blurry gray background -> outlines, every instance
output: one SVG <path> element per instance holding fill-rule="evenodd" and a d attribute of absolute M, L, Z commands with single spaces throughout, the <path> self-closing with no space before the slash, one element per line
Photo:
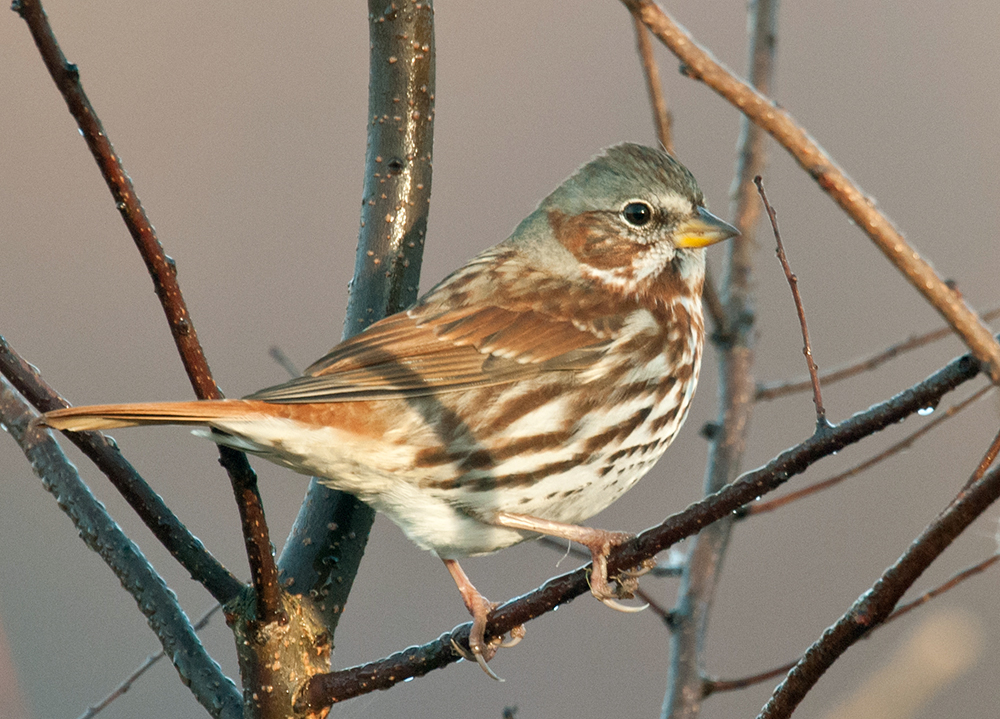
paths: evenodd
<path fill-rule="evenodd" d="M 171 256 L 218 383 L 232 397 L 285 379 L 266 351 L 276 343 L 302 368 L 338 341 L 356 242 L 365 138 L 368 43 L 363 3 L 154 3 L 48 0 L 46 9 Z M 775 96 L 898 223 L 911 241 L 982 310 L 1000 303 L 997 262 L 1000 83 L 1000 3 L 809 1 L 782 7 Z M 425 289 L 474 253 L 504 238 L 539 199 L 600 148 L 623 140 L 655 142 L 629 16 L 614 0 L 567 3 L 516 0 L 500 3 L 439 2 L 434 192 L 423 277 Z M 74 404 L 192 397 L 149 279 L 99 175 L 20 18 L 7 11 L 0 23 L 0 332 Z M 736 528 L 708 639 L 707 672 L 729 677 L 755 673 L 798 656 L 896 558 L 972 472 L 997 427 L 998 403 L 992 396 L 906 452 L 845 486 Z M 0 438 L 0 615 L 21 696 L 0 697 L 0 716 L 76 717 L 159 647 L 134 605 L 102 562 L 83 545 L 9 438 Z M 332 717 L 500 717 L 503 707 L 517 705 L 519 719 L 657 715 L 662 698 L 668 637 L 653 612 L 624 616 L 583 597 L 529 625 L 527 639 L 492 663 L 507 682 L 497 685 L 467 662 L 333 709 Z M 803 292 L 818 364 L 829 369 L 942 322 L 791 160 L 773 145 L 766 181 Z M 335 666 L 353 665 L 435 637 L 468 618 L 443 565 L 380 517 L 337 638 Z M 238 575 L 247 575 L 235 506 L 213 447 L 180 429 L 115 431 L 123 450 L 192 530 Z M 958 616 L 985 648 L 998 644 L 997 574 L 975 579 L 850 650 L 809 696 L 797 716 L 822 717 L 888 661 L 924 619 L 943 611 Z M 675 125 L 677 153 L 698 178 L 714 210 L 726 217 L 739 115 L 704 87 L 678 75 L 676 60 L 658 49 Z M 715 413 L 715 352 L 709 350 L 700 392 L 685 430 L 655 471 L 593 524 L 636 532 L 699 497 L 707 446 L 697 429 Z M 769 237 L 760 233 L 757 375 L 761 381 L 800 376 L 805 372 L 793 307 Z M 963 350 L 954 338 L 825 392 L 834 422 L 916 382 Z M 529 543 L 463 565 L 487 597 L 504 601 L 575 565 L 551 550 Z M 680 0 L 667 8 L 728 66 L 744 73 L 745 7 L 737 0 Z M 813 430 L 812 399 L 802 395 L 758 406 L 745 468 L 762 463 Z M 191 615 L 201 615 L 212 599 L 177 567 L 89 463 L 79 462 L 83 475 L 172 585 Z M 996 653 L 985 651 L 970 669 L 917 714 L 994 717 L 1000 698 Z M 101 716 L 200 717 L 203 713 L 165 662 Z M 283 543 L 305 487 L 305 478 L 256 461 L 273 538 Z M 997 510 L 993 508 L 918 583 L 925 589 L 994 551 Z M 819 464 L 793 487 L 856 463 L 926 420 L 916 418 Z M 755 716 L 773 683 L 706 701 L 705 717 Z M 210 650 L 234 676 L 232 637 L 220 618 L 203 634 Z M 669 606 L 677 584 L 649 578 L 642 585 Z"/>

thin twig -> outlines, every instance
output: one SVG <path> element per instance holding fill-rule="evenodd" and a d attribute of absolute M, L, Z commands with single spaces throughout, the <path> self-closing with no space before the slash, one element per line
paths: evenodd
<path fill-rule="evenodd" d="M 198 399 L 220 399 L 223 395 L 213 378 L 177 280 L 176 264 L 166 254 L 123 166 L 96 112 L 83 89 L 77 67 L 66 59 L 56 39 L 40 0 L 14 0 L 13 7 L 26 23 L 44 62 L 78 126 L 111 192 L 117 207 L 147 267 L 185 369 Z M 279 609 L 277 571 L 271 551 L 271 545 L 257 487 L 256 476 L 243 454 L 220 445 L 220 462 L 229 474 L 239 508 L 257 601 L 257 620 L 267 622 L 284 619 Z"/>
<path fill-rule="evenodd" d="M 270 347 L 268 352 L 270 357 L 280 366 L 293 378 L 297 377 L 301 374 L 299 370 L 285 352 L 279 346 L 275 345 Z"/>
<path fill-rule="evenodd" d="M 889 361 L 907 352 L 953 335 L 954 331 L 951 327 L 947 326 L 918 336 L 912 336 L 906 340 L 894 344 L 880 352 L 840 368 L 836 368 L 820 374 L 820 381 L 827 386 L 834 383 L 877 368 Z M 799 380 L 759 384 L 754 398 L 758 401 L 767 401 L 802 391 L 807 391 L 813 386 L 810 379 Z M 995 308 L 982 314 L 983 321 L 990 321 L 1000 316 L 1000 308 Z"/>
<path fill-rule="evenodd" d="M 926 592 L 915 599 L 898 607 L 892 612 L 883 625 L 895 620 L 940 595 L 946 592 L 968 579 L 983 572 L 994 564 L 1000 561 L 1000 552 L 977 564 L 960 571 L 948 580 L 937 587 Z"/>
<path fill-rule="evenodd" d="M 942 423 L 950 419 L 994 389 L 994 385 L 986 385 L 965 399 L 936 414 L 934 418 L 906 437 L 878 454 L 839 474 L 796 491 L 771 500 L 754 502 L 745 509 L 745 516 L 761 514 L 776 510 L 786 505 L 836 485 L 843 481 L 864 471 L 913 445 L 916 440 Z"/>
<path fill-rule="evenodd" d="M 97 553 L 131 595 L 178 672 L 197 700 L 215 717 L 234 719 L 242 717 L 240 692 L 202 646 L 173 593 L 139 549 L 118 526 L 85 484 L 50 432 L 33 425 L 30 421 L 38 416 L 6 379 L 0 379 L 0 420 L 21 448 L 36 474 L 42 479 L 44 488 L 54 495 L 58 505 L 71 519 L 87 547 Z"/>
<path fill-rule="evenodd" d="M 993 463 L 1000 452 L 1000 432 L 999 430 L 987 451 L 984 455 L 976 469 L 962 490 L 966 490 L 975 483 L 978 482 Z"/>
<path fill-rule="evenodd" d="M 148 656 L 145 661 L 141 664 L 109 694 L 99 702 L 89 707 L 78 719 L 91 719 L 117 699 L 129 691 L 134 683 L 165 656 L 165 652 L 161 650 L 160 652 Z M 197 632 L 204 628 L 208 623 L 211 617 L 222 608 L 222 604 L 216 604 L 210 609 L 193 625 L 193 629 Z"/>
<path fill-rule="evenodd" d="M 1000 554 L 995 554 L 985 560 L 958 573 L 942 584 L 930 590 L 908 603 L 901 605 L 880 625 L 874 629 L 880 628 L 957 586 L 966 580 L 984 571 L 1000 560 Z M 733 679 L 718 679 L 706 678 L 704 684 L 705 697 L 714 693 L 738 690 L 764 682 L 787 673 L 800 661 L 800 658 L 781 666 L 750 676 Z"/>
<path fill-rule="evenodd" d="M 636 34 L 637 47 L 642 63 L 644 74 L 658 140 L 663 148 L 668 154 L 673 155 L 674 151 L 672 132 L 672 120 L 662 88 L 662 84 L 658 67 L 655 58 L 648 30 L 638 17 L 633 16 L 634 27 Z"/>
<path fill-rule="evenodd" d="M 904 419 L 922 408 L 936 404 L 941 397 L 979 374 L 981 364 L 970 355 L 964 355 L 916 385 L 839 423 L 826 436 L 813 435 L 773 459 L 764 466 L 746 473 L 717 493 L 699 501 L 624 544 L 613 548 L 607 570 L 612 574 L 641 564 L 646 560 L 723 517 L 728 516 L 757 497 L 772 491 L 819 460 Z M 452 641 L 461 646 L 467 643 L 471 623 L 465 623 L 425 645 L 412 647 L 368 664 L 312 677 L 300 693 L 296 706 L 297 710 L 316 710 L 346 699 L 379 689 L 385 689 L 413 677 L 424 675 L 459 659 L 452 647 Z M 589 591 L 589 566 L 552 578 L 536 590 L 500 605 L 491 613 L 486 632 L 490 636 L 499 636 Z"/>
<path fill-rule="evenodd" d="M 693 37 L 651 0 L 621 0 L 682 62 L 686 76 L 703 82 L 770 134 L 795 157 L 799 163 L 870 238 L 889 260 L 945 319 L 963 339 L 974 355 L 985 363 L 994 382 L 1000 382 L 1000 346 L 975 312 L 965 304 L 961 293 L 944 281 L 927 261 L 910 245 L 887 217 L 877 210 L 876 205 L 852 182 L 833 160 L 783 108 L 736 77 L 696 42 Z"/>
<path fill-rule="evenodd" d="M 809 336 L 803 302 L 798 287 L 798 278 L 792 271 L 785 252 L 777 223 L 775 210 L 768 200 L 763 185 L 762 179 L 759 174 L 754 180 L 770 221 L 776 243 L 776 253 L 790 287 L 800 324 L 803 341 L 803 353 L 806 359 L 813 391 L 813 399 L 816 410 L 816 432 L 826 432 L 830 427 L 822 400 L 820 382 L 818 376 L 818 368 L 814 359 Z"/>

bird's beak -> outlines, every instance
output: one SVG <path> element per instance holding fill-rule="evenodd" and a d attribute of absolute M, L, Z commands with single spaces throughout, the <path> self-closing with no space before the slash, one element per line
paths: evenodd
<path fill-rule="evenodd" d="M 702 207 L 698 207 L 696 216 L 681 223 L 674 229 L 674 246 L 682 248 L 700 248 L 740 235 L 738 229 L 717 217 Z"/>

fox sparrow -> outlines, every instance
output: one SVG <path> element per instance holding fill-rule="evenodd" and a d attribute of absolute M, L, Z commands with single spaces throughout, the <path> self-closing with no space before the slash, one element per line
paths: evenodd
<path fill-rule="evenodd" d="M 483 636 L 491 604 L 474 588 L 455 558 L 489 553 L 544 534 L 580 542 L 592 553 L 591 588 L 596 598 L 617 607 L 607 575 L 607 552 L 628 535 L 576 526 L 614 502 L 652 467 L 684 423 L 697 383 L 704 337 L 701 295 L 705 271 L 704 246 L 738 235 L 737 230 L 708 212 L 696 181 L 685 167 L 660 150 L 624 143 L 608 149 L 564 182 L 503 242 L 479 255 L 433 288 L 410 309 L 384 319 L 332 349 L 300 377 L 241 399 L 80 407 L 48 412 L 40 422 L 55 429 L 75 431 L 158 424 L 203 425 L 198 433 L 218 443 L 261 456 L 354 495 L 394 521 L 418 545 L 443 558 L 474 618 L 469 647 L 482 667 L 495 649 Z"/>

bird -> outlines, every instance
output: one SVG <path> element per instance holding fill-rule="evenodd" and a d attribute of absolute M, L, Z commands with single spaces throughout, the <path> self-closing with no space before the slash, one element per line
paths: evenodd
<path fill-rule="evenodd" d="M 443 559 L 473 619 L 467 649 L 455 648 L 496 678 L 488 664 L 501 640 L 485 641 L 486 618 L 495 606 L 479 592 L 457 562 L 463 557 L 487 554 L 544 535 L 578 542 L 591 550 L 591 594 L 613 608 L 625 609 L 606 569 L 609 551 L 632 535 L 580 525 L 619 498 L 652 468 L 684 424 L 697 385 L 705 336 L 702 302 L 706 246 L 737 236 L 739 230 L 706 210 L 704 196 L 690 171 L 664 150 L 625 142 L 605 149 L 558 186 L 508 237 L 446 277 L 408 309 L 380 320 L 333 348 L 298 377 L 238 399 L 81 406 L 47 412 L 38 423 L 56 430 L 79 431 L 146 425 L 195 425 L 195 433 L 222 445 L 257 455 L 351 494 L 391 519 L 415 544 Z"/>

